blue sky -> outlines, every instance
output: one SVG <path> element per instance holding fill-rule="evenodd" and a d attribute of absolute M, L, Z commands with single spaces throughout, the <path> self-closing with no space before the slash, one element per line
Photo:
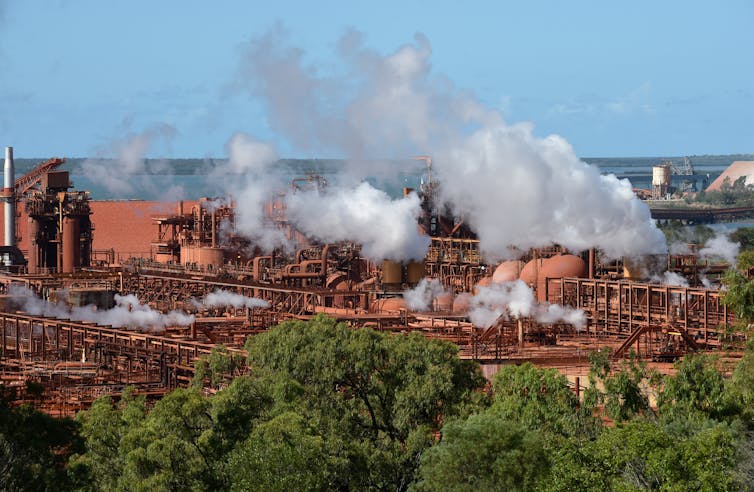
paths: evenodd
<path fill-rule="evenodd" d="M 651 156 L 754 152 L 754 0 L 706 2 L 694 1 L 548 1 L 428 2 L 389 1 L 371 2 L 337 1 L 188 1 L 0 0 L 0 145 L 13 145 L 19 157 L 106 155 L 112 144 L 126 135 L 169 126 L 171 136 L 157 139 L 149 152 L 152 157 L 188 157 L 225 156 L 225 143 L 239 130 L 274 142 L 285 156 L 304 157 L 270 128 L 263 103 L 236 88 L 243 44 L 280 24 L 287 30 L 291 43 L 305 48 L 307 62 L 325 69 L 338 63 L 334 53 L 339 37 L 351 27 L 364 33 L 365 45 L 387 55 L 422 32 L 430 42 L 432 71 L 471 92 L 488 107 L 499 109 L 508 122 L 532 121 L 537 135 L 560 134 L 570 141 L 579 156 Z"/>

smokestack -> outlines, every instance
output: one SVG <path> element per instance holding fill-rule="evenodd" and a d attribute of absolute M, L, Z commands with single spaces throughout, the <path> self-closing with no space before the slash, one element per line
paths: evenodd
<path fill-rule="evenodd" d="M 4 186 L 2 195 L 4 203 L 4 210 L 5 212 L 4 219 L 5 230 L 4 241 L 4 246 L 15 246 L 15 200 L 14 183 L 15 179 L 14 172 L 13 151 L 13 147 L 5 147 L 5 154 L 4 177 Z"/>

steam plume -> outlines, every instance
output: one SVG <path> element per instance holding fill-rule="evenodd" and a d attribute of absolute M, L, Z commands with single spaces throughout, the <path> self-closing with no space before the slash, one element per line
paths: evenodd
<path fill-rule="evenodd" d="M 734 265 L 740 249 L 740 244 L 732 242 L 729 238 L 727 234 L 718 232 L 715 236 L 707 241 L 704 246 L 699 252 L 699 257 L 712 259 L 717 258 L 722 258 L 729 264 Z"/>
<path fill-rule="evenodd" d="M 512 282 L 494 283 L 487 287 L 480 287 L 477 294 L 470 298 L 470 308 L 469 317 L 474 325 L 485 328 L 493 325 L 501 316 L 506 319 L 532 317 L 542 323 L 548 323 L 563 322 L 571 324 L 578 329 L 582 329 L 587 321 L 583 311 L 546 303 L 538 304 L 531 289 L 520 279 Z"/>
<path fill-rule="evenodd" d="M 423 259 L 430 241 L 428 237 L 418 234 L 417 221 L 420 210 L 420 201 L 414 193 L 403 199 L 393 200 L 385 193 L 364 182 L 354 188 L 338 188 L 331 192 L 314 190 L 293 194 L 288 201 L 288 218 L 296 224 L 297 228 L 306 234 L 324 241 L 341 241 L 358 239 L 361 243 L 364 256 L 376 260 L 387 258 L 397 260 Z"/>
<path fill-rule="evenodd" d="M 256 298 L 244 296 L 240 294 L 218 289 L 208 294 L 200 301 L 194 300 L 194 305 L 198 307 L 221 307 L 230 306 L 236 308 L 270 308 L 270 303 L 264 300 Z"/>
<path fill-rule="evenodd" d="M 432 306 L 433 301 L 438 297 L 448 292 L 445 289 L 438 279 L 434 278 L 431 279 L 423 278 L 415 288 L 405 291 L 403 294 L 408 309 L 414 311 L 428 311 Z"/>
<path fill-rule="evenodd" d="M 101 325 L 110 325 L 114 327 L 124 327 L 147 331 L 161 329 L 167 326 L 186 326 L 192 324 L 195 318 L 180 311 L 172 311 L 166 314 L 160 312 L 140 303 L 134 295 L 123 296 L 116 294 L 115 298 L 116 306 L 108 310 L 98 310 L 93 306 L 78 307 L 70 308 L 62 302 L 55 303 L 43 300 L 37 297 L 34 292 L 23 286 L 11 285 L 9 289 L 9 295 L 23 298 L 21 309 L 32 315 L 38 315 L 76 321 L 89 321 Z"/>
<path fill-rule="evenodd" d="M 305 64 L 305 51 L 288 46 L 285 32 L 280 27 L 248 44 L 241 64 L 242 86 L 265 103 L 270 126 L 286 138 L 293 148 L 307 152 L 336 152 L 355 160 L 378 157 L 400 157 L 431 153 L 441 184 L 441 199 L 478 232 L 483 250 L 491 259 L 511 256 L 514 249 L 558 243 L 574 251 L 596 246 L 612 257 L 666 251 L 664 238 L 651 219 L 648 208 L 634 196 L 627 181 L 600 175 L 599 171 L 579 160 L 570 145 L 561 136 L 536 137 L 530 124 L 507 125 L 498 111 L 486 108 L 472 95 L 431 72 L 431 46 L 423 35 L 386 56 L 363 47 L 361 35 L 353 31 L 343 36 L 337 47 L 344 69 L 342 73 L 320 73 L 315 66 Z M 323 241 L 340 239 L 345 234 L 365 234 L 368 228 L 334 228 L 317 230 Z M 379 216 L 390 202 L 376 199 L 368 204 L 377 208 L 369 216 Z M 413 256 L 414 240 L 399 241 L 410 249 L 402 255 Z M 299 226 L 306 227 L 307 213 L 295 217 Z M 374 255 L 383 251 L 375 245 Z M 364 240 L 359 236 L 348 239 Z"/>
<path fill-rule="evenodd" d="M 157 169 L 147 169 L 146 156 L 157 140 L 171 140 L 176 132 L 175 128 L 166 124 L 162 124 L 151 127 L 140 133 L 134 133 L 113 142 L 102 152 L 103 156 L 116 158 L 114 160 L 105 158 L 87 159 L 81 165 L 81 171 L 88 179 L 104 187 L 108 192 L 122 196 L 134 195 L 137 191 L 145 192 L 149 195 L 167 201 L 179 199 L 183 196 L 183 188 L 170 182 L 170 178 L 161 179 L 157 174 L 148 175 L 150 171 L 155 171 L 170 174 L 167 165 L 157 163 Z"/>

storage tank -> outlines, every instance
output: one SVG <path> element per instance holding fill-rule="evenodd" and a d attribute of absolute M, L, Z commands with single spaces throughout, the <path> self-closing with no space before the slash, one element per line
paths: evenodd
<path fill-rule="evenodd" d="M 520 280 L 530 286 L 534 286 L 537 282 L 539 276 L 539 272 L 545 259 L 539 258 L 528 261 L 523 267 L 521 271 L 519 276 Z"/>
<path fill-rule="evenodd" d="M 492 277 L 492 282 L 501 283 L 513 281 L 518 279 L 524 266 L 524 262 L 517 260 L 509 260 L 501 263 L 494 271 Z"/>
<path fill-rule="evenodd" d="M 412 286 L 414 286 L 419 283 L 426 273 L 426 269 L 424 261 L 417 262 L 413 261 L 408 264 L 406 268 L 407 272 L 407 283 Z"/>
<path fill-rule="evenodd" d="M 407 309 L 405 300 L 401 297 L 391 297 L 389 298 L 385 298 L 379 299 L 371 305 L 370 311 L 374 313 L 390 313 L 394 314 Z"/>
<path fill-rule="evenodd" d="M 526 264 L 521 271 L 520 279 L 535 290 L 538 302 L 542 302 L 546 300 L 546 296 L 545 287 L 547 278 L 556 278 L 573 277 L 586 278 L 588 271 L 587 266 L 583 259 L 574 255 L 566 254 L 564 255 L 558 255 L 544 259 L 533 259 Z"/>
<path fill-rule="evenodd" d="M 657 166 L 652 166 L 652 186 L 669 186 L 671 182 L 671 170 L 669 166 L 665 165 L 661 165 Z"/>
<path fill-rule="evenodd" d="M 433 305 L 435 311 L 442 312 L 449 312 L 453 311 L 454 302 L 454 298 L 453 294 L 449 292 L 445 292 L 437 296 L 434 300 Z"/>
<path fill-rule="evenodd" d="M 468 312 L 470 305 L 470 300 L 471 296 L 467 293 L 463 292 L 456 296 L 454 300 L 452 309 L 453 313 L 462 314 Z"/>
<path fill-rule="evenodd" d="M 201 247 L 198 252 L 199 254 L 197 263 L 203 266 L 221 267 L 224 263 L 224 250 L 221 248 L 205 247 Z"/>
<path fill-rule="evenodd" d="M 623 278 L 627 280 L 646 280 L 655 275 L 659 275 L 667 270 L 668 266 L 667 261 L 667 255 L 646 255 L 634 257 L 623 257 Z"/>
<path fill-rule="evenodd" d="M 487 276 L 480 279 L 475 285 L 473 289 L 473 291 L 474 295 L 478 294 L 480 286 L 481 287 L 488 287 L 490 286 L 492 282 L 492 278 L 491 276 Z"/>
<path fill-rule="evenodd" d="M 583 278 L 587 277 L 588 269 L 586 262 L 581 258 L 574 255 L 567 254 L 563 255 L 556 255 L 543 261 L 539 270 L 536 287 L 536 297 L 539 302 L 547 301 L 546 283 L 546 279 L 551 278 L 557 278 L 574 277 Z"/>
<path fill-rule="evenodd" d="M 399 289 L 402 282 L 402 267 L 400 263 L 392 260 L 384 260 L 382 263 L 382 279 L 383 289 L 393 289 L 391 288 Z"/>

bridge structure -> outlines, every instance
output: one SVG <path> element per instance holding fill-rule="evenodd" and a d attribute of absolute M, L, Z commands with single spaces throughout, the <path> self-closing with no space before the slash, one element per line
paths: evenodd
<path fill-rule="evenodd" d="M 750 219 L 754 219 L 754 207 L 718 208 L 656 208 L 650 207 L 651 217 L 659 221 L 671 221 L 673 220 L 682 221 L 689 224 L 700 224 L 726 222 L 732 222 Z"/>

